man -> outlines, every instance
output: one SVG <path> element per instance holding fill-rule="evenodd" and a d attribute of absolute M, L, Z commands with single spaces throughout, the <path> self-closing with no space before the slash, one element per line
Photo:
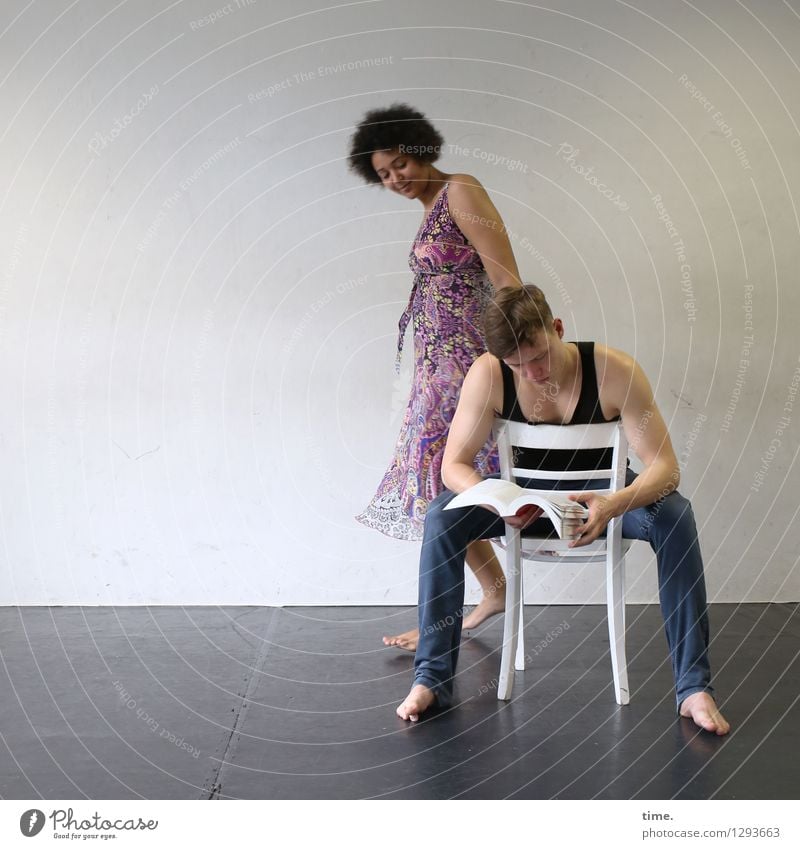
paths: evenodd
<path fill-rule="evenodd" d="M 452 498 L 481 480 L 473 461 L 490 436 L 495 416 L 567 425 L 621 419 L 630 446 L 645 466 L 638 476 L 629 469 L 625 488 L 606 496 L 587 491 L 571 497 L 588 505 L 589 515 L 571 546 L 587 545 L 601 535 L 612 517 L 623 516 L 623 537 L 648 540 L 657 556 L 660 600 L 675 679 L 678 711 L 709 732 L 724 736 L 730 729 L 713 700 L 708 659 L 708 623 L 702 560 L 690 503 L 677 492 L 679 468 L 665 424 L 641 367 L 628 354 L 594 343 L 565 343 L 563 321 L 554 317 L 540 288 L 531 285 L 500 290 L 486 310 L 484 325 L 488 352 L 476 360 L 465 378 L 443 459 L 442 476 L 448 489 L 428 506 L 421 555 L 419 593 L 420 636 L 416 654 L 414 686 L 396 712 L 403 719 L 414 721 L 436 701 L 441 707 L 450 704 L 461 633 L 461 611 L 464 600 L 464 554 L 469 541 L 503 535 L 505 521 L 487 507 L 443 510 Z M 542 513 L 534 505 L 507 521 L 514 526 L 526 530 Z"/>

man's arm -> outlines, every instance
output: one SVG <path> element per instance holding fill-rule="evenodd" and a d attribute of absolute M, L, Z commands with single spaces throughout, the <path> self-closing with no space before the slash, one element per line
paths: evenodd
<path fill-rule="evenodd" d="M 521 286 L 517 265 L 505 226 L 499 213 L 482 185 L 475 178 L 465 174 L 457 174 L 451 179 L 448 197 L 449 211 L 457 226 L 477 251 L 486 270 L 488 278 L 496 290 L 506 286 Z"/>
<path fill-rule="evenodd" d="M 498 362 L 489 354 L 484 354 L 473 363 L 463 382 L 456 411 L 450 427 L 442 463 L 442 478 L 446 487 L 456 493 L 460 493 L 482 480 L 474 465 L 475 458 L 490 437 L 498 401 L 498 390 L 502 396 L 502 381 Z"/>
<path fill-rule="evenodd" d="M 483 479 L 474 466 L 476 456 L 485 445 L 491 434 L 496 411 L 502 409 L 503 397 L 503 384 L 499 361 L 488 353 L 477 359 L 468 372 L 463 383 L 456 411 L 450 428 L 442 463 L 442 476 L 445 487 L 459 494 Z M 527 505 L 513 517 L 506 517 L 505 523 L 522 530 L 542 515 L 541 509 L 533 505 Z M 487 505 L 483 505 L 488 509 L 497 512 Z"/>
<path fill-rule="evenodd" d="M 665 423 L 657 406 L 648 380 L 638 363 L 623 352 L 607 349 L 605 368 L 600 371 L 600 389 L 603 406 L 616 408 L 620 413 L 623 427 L 630 447 L 645 466 L 635 481 L 617 492 L 606 496 L 586 492 L 571 498 L 587 503 L 591 514 L 581 530 L 580 538 L 571 545 L 578 546 L 594 541 L 603 531 L 611 519 L 628 511 L 651 504 L 666 496 L 676 488 L 680 479 L 679 467 Z"/>

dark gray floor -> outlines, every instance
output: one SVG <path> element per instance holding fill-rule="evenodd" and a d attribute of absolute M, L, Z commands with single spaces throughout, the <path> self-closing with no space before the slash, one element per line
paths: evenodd
<path fill-rule="evenodd" d="M 464 642 L 459 669 L 458 707 L 412 726 L 396 718 L 393 710 L 409 687 L 412 656 L 380 646 L 380 635 L 412 625 L 415 611 L 404 608 L 0 608 L 0 797 L 5 799 L 408 798 L 702 798 L 791 799 L 800 796 L 800 660 L 800 613 L 797 605 L 713 605 L 713 659 L 718 696 L 735 731 L 721 740 L 676 717 L 659 609 L 629 605 L 628 648 L 632 703 L 618 708 L 613 699 L 604 607 L 525 608 L 530 669 L 518 674 L 513 701 L 500 704 L 493 690 L 499 660 L 500 624 L 498 619 Z"/>

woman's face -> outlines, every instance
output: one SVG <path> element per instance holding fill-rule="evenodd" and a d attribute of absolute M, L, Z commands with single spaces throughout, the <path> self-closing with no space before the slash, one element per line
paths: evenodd
<path fill-rule="evenodd" d="M 378 151 L 372 154 L 371 160 L 373 168 L 384 186 L 406 198 L 418 198 L 424 191 L 428 185 L 430 177 L 430 167 L 411 156 L 396 150 Z"/>

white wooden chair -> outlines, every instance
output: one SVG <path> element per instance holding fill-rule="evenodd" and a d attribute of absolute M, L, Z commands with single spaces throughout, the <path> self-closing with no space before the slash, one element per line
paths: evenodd
<path fill-rule="evenodd" d="M 522 625 L 523 597 L 521 562 L 523 558 L 537 561 L 577 563 L 602 562 L 606 563 L 606 577 L 608 624 L 616 702 L 623 705 L 630 703 L 625 650 L 624 558 L 631 541 L 622 539 L 622 516 L 609 522 L 606 536 L 582 547 L 568 548 L 568 541 L 554 536 L 539 537 L 525 536 L 507 524 L 504 540 L 494 540 L 505 550 L 506 606 L 501 664 L 497 693 L 500 700 L 511 699 L 515 670 L 525 670 L 525 655 Z M 624 486 L 627 461 L 627 441 L 619 422 L 567 426 L 529 423 L 498 419 L 495 423 L 494 434 L 498 444 L 502 478 L 509 480 L 524 478 L 538 480 L 581 481 L 602 480 L 610 485 L 596 492 L 615 491 Z M 547 471 L 514 467 L 514 448 L 530 448 L 546 450 L 611 449 L 611 462 L 598 470 Z"/>

